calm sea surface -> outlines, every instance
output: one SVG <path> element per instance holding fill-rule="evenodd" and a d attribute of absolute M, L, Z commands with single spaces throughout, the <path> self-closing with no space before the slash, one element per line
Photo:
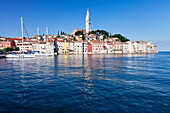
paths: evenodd
<path fill-rule="evenodd" d="M 22 59 L 0 59 L 0 112 L 14 112 L 19 113 L 24 112 L 28 113 L 41 112 L 49 113 L 50 112 L 95 112 L 99 113 L 108 112 L 157 112 L 163 113 L 166 112 L 170 112 L 170 52 L 161 52 L 157 54 L 143 54 L 127 55 L 129 54 L 121 55 L 74 55 L 60 55 L 53 58 L 44 58 Z"/>

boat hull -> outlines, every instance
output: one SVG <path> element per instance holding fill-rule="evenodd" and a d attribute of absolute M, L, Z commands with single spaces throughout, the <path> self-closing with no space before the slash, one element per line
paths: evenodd
<path fill-rule="evenodd" d="M 36 56 L 34 55 L 22 54 L 18 54 L 20 55 L 8 55 L 5 57 L 10 58 L 34 58 Z"/>

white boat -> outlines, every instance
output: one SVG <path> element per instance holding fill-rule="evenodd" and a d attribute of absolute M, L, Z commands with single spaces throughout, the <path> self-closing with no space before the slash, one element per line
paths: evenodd
<path fill-rule="evenodd" d="M 23 51 L 19 51 L 22 53 L 16 54 L 10 54 L 5 57 L 10 58 L 34 58 L 36 56 L 33 54 L 26 54 L 21 52 Z M 23 21 L 21 16 L 21 24 L 22 38 L 22 45 L 23 43 Z"/>
<path fill-rule="evenodd" d="M 12 54 L 5 56 L 8 58 L 34 58 L 35 56 L 36 55 L 28 54 Z"/>

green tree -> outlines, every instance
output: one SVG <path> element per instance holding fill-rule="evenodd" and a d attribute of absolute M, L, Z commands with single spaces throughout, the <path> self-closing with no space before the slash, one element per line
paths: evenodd
<path fill-rule="evenodd" d="M 82 31 L 78 31 L 74 34 L 77 36 L 77 35 L 81 35 L 82 33 Z"/>
<path fill-rule="evenodd" d="M 7 52 L 7 48 L 3 48 L 2 50 L 3 52 Z"/>
<path fill-rule="evenodd" d="M 123 42 L 129 41 L 130 40 L 126 38 L 120 34 L 115 34 L 113 35 L 112 36 L 112 37 L 116 37 L 119 38 L 120 41 Z"/>
<path fill-rule="evenodd" d="M 85 40 L 84 34 L 82 29 L 82 40 Z"/>
<path fill-rule="evenodd" d="M 73 40 L 76 41 L 76 39 L 77 38 L 73 37 Z"/>
<path fill-rule="evenodd" d="M 106 39 L 105 34 L 103 37 L 103 41 Z"/>
<path fill-rule="evenodd" d="M 95 30 L 97 31 L 92 31 L 88 34 L 94 34 L 98 35 L 96 34 L 100 35 L 104 35 L 108 37 L 109 36 L 109 32 L 108 32 L 104 30 Z"/>
<path fill-rule="evenodd" d="M 7 51 L 13 51 L 13 48 L 7 47 Z"/>
<path fill-rule="evenodd" d="M 96 34 L 96 31 L 90 31 L 89 34 Z"/>
<path fill-rule="evenodd" d="M 0 50 L 0 54 L 2 54 L 3 53 L 1 49 Z"/>
<path fill-rule="evenodd" d="M 64 38 L 63 41 L 68 39 L 66 38 Z"/>
<path fill-rule="evenodd" d="M 58 33 L 57 37 L 61 36 L 59 34 L 59 30 Z"/>
<path fill-rule="evenodd" d="M 96 39 L 100 38 L 99 37 L 99 34 L 97 34 Z"/>
<path fill-rule="evenodd" d="M 19 51 L 19 47 L 15 47 L 14 49 L 15 51 Z"/>

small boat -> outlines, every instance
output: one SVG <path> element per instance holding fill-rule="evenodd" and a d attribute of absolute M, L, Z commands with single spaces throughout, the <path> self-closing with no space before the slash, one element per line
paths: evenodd
<path fill-rule="evenodd" d="M 10 58 L 34 58 L 35 56 L 36 55 L 28 54 L 10 54 L 5 57 Z"/>

